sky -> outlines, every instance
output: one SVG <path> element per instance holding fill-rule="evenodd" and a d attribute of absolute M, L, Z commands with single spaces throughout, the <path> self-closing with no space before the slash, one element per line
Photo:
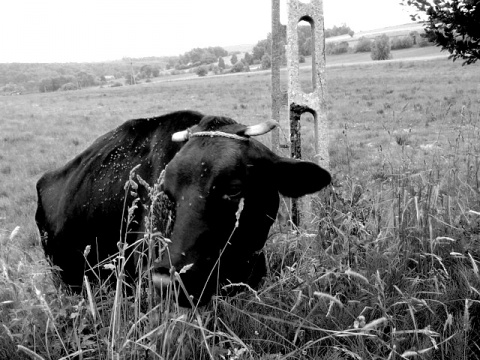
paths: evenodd
<path fill-rule="evenodd" d="M 117 60 L 126 57 L 138 57 L 180 55 L 196 47 L 223 46 L 246 44 L 255 44 L 271 31 L 271 0 L 60 0 L 9 0 L 0 2 L 0 62 L 83 62 Z M 407 12 L 399 0 L 323 0 L 325 28 L 346 24 L 356 32 L 412 22 Z M 286 24 L 286 0 L 281 0 L 282 23 Z"/>

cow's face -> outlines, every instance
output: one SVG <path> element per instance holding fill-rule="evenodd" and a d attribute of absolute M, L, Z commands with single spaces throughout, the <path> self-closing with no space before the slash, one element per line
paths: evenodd
<path fill-rule="evenodd" d="M 194 304 L 208 301 L 219 284 L 248 282 L 254 268 L 255 253 L 263 248 L 270 227 L 275 219 L 279 204 L 279 192 L 287 196 L 296 197 L 319 190 L 330 183 L 330 174 L 313 163 L 295 161 L 279 157 L 257 141 L 248 137 L 269 131 L 273 126 L 247 127 L 224 118 L 205 117 L 199 125 L 189 131 L 174 135 L 179 140 L 190 138 L 166 168 L 163 187 L 166 194 L 176 205 L 176 218 L 168 250 L 155 270 L 154 279 L 157 286 L 162 287 L 170 284 L 170 269 L 181 272 L 181 279 Z M 187 298 L 181 298 L 180 303 L 184 306 L 188 305 Z"/>

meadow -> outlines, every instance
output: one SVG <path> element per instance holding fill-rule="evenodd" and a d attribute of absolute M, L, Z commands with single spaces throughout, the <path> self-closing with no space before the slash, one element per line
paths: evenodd
<path fill-rule="evenodd" d="M 0 298 L 0 358 L 60 359 L 75 356 L 80 359 L 197 359 L 201 358 L 230 359 L 396 359 L 416 357 L 431 359 L 472 359 L 477 338 L 480 282 L 477 259 L 480 236 L 480 65 L 466 66 L 443 59 L 417 62 L 409 61 L 334 67 L 327 69 L 329 149 L 333 188 L 313 200 L 311 222 L 296 230 L 275 226 L 265 249 L 270 271 L 261 289 L 229 298 L 216 298 L 211 306 L 193 312 L 175 308 L 174 304 L 144 305 L 139 298 L 118 304 L 109 294 L 80 298 L 58 293 L 51 284 L 34 220 L 36 204 L 35 183 L 45 171 L 58 167 L 90 145 L 96 137 L 129 119 L 150 117 L 185 108 L 230 117 L 247 125 L 270 119 L 270 73 L 263 73 L 85 90 L 0 97 L 0 262 L 2 266 Z M 304 155 L 308 159 L 313 157 L 310 119 L 303 119 Z M 282 122 L 281 141 L 287 142 L 287 120 Z M 308 71 L 303 78 L 308 89 Z M 128 313 L 131 308 L 137 309 L 133 317 Z M 112 312 L 119 316 L 113 322 Z M 269 135 L 262 139 L 269 144 Z"/>

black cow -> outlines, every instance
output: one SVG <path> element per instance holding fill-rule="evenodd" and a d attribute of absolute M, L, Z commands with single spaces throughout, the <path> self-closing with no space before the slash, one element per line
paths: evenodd
<path fill-rule="evenodd" d="M 88 148 L 61 168 L 47 173 L 37 182 L 38 202 L 36 221 L 39 228 L 45 253 L 52 263 L 61 269 L 60 278 L 74 291 L 81 289 L 85 265 L 83 252 L 88 244 L 92 247 L 87 257 L 90 266 L 118 252 L 117 243 L 125 231 L 125 207 L 132 203 L 133 197 L 125 195 L 124 186 L 131 169 L 138 165 L 137 173 L 150 184 L 155 183 L 164 169 L 164 192 L 174 204 L 175 220 L 167 255 L 155 266 L 153 278 L 156 285 L 162 287 L 170 283 L 170 272 L 173 267 L 178 271 L 186 266 L 187 270 L 181 274 L 181 279 L 194 302 L 204 303 L 209 300 L 219 284 L 243 282 L 255 287 L 265 272 L 264 256 L 259 256 L 279 207 L 279 193 L 289 197 L 298 197 L 317 191 L 330 184 L 330 174 L 316 164 L 279 157 L 262 144 L 250 137 L 266 133 L 274 127 L 273 121 L 253 126 L 245 126 L 225 117 L 207 116 L 191 111 L 180 111 L 155 118 L 131 120 L 99 138 Z M 131 223 L 127 242 L 131 243 L 142 236 L 144 207 L 137 207 L 136 220 Z M 127 271 L 134 273 L 135 265 L 132 261 L 127 264 Z M 146 203 L 148 196 L 139 190 L 140 201 Z M 188 299 L 184 297 L 180 304 L 188 305 Z"/>

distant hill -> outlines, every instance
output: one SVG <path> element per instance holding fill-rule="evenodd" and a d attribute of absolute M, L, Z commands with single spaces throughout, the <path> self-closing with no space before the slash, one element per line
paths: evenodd
<path fill-rule="evenodd" d="M 328 43 L 347 42 L 350 46 L 354 46 L 360 37 L 365 37 L 371 39 L 382 34 L 386 34 L 391 38 L 407 36 L 412 32 L 424 33 L 423 24 L 419 22 L 420 23 L 411 23 L 387 27 L 365 31 L 355 32 L 354 36 L 344 35 L 326 38 L 325 42 Z"/>
<path fill-rule="evenodd" d="M 242 44 L 240 45 L 235 45 L 227 46 L 223 46 L 224 49 L 230 53 L 233 52 L 238 52 L 243 53 L 247 52 L 251 53 L 255 45 L 256 44 Z"/>
<path fill-rule="evenodd" d="M 339 42 L 344 41 L 349 42 L 356 43 L 360 37 L 373 38 L 384 33 L 393 38 L 400 36 L 404 36 L 408 35 L 411 31 L 416 31 L 419 33 L 423 33 L 423 24 L 419 22 L 417 23 L 410 23 L 375 29 L 365 31 L 355 32 L 354 36 L 344 35 L 326 38 L 326 43 L 335 42 Z M 223 46 L 224 49 L 230 53 L 233 52 L 238 52 L 243 53 L 247 52 L 251 53 L 255 45 L 256 44 L 241 44 L 237 45 Z"/>

